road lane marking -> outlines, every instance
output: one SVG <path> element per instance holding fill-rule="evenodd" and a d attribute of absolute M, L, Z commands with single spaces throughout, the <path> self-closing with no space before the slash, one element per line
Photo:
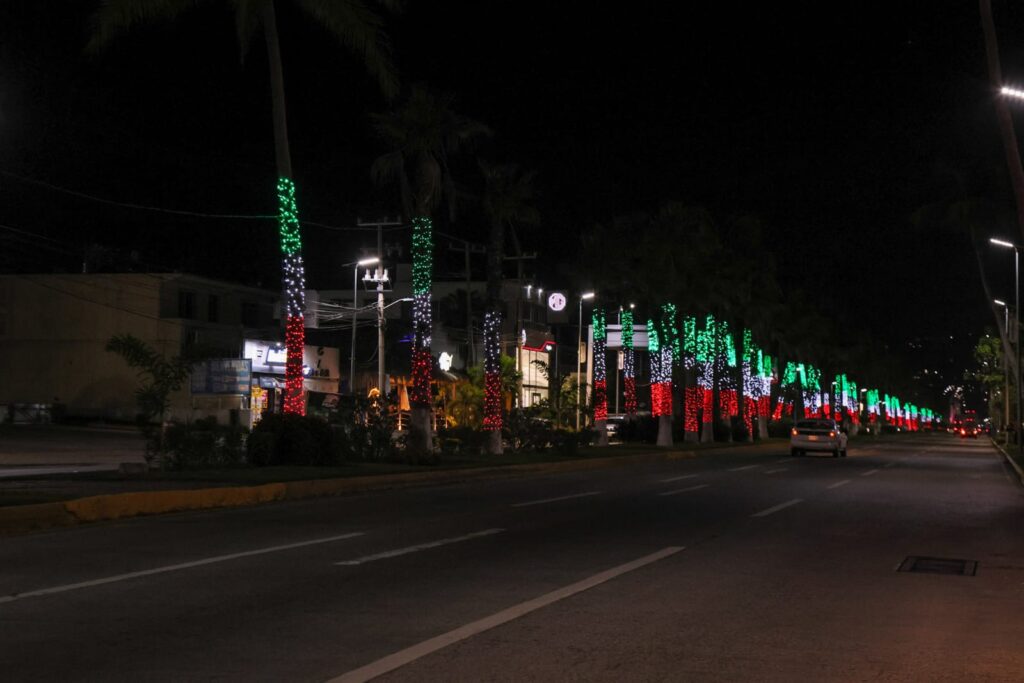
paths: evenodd
<path fill-rule="evenodd" d="M 877 473 L 881 470 L 877 469 L 873 469 L 868 471 L 861 474 L 860 476 L 869 476 Z"/>
<path fill-rule="evenodd" d="M 772 474 L 780 472 L 784 472 L 788 470 L 788 468 L 778 468 L 780 469 L 775 469 L 766 471 L 765 474 Z"/>
<path fill-rule="evenodd" d="M 705 488 L 709 486 L 708 484 L 701 484 L 686 488 L 662 492 L 657 495 L 661 496 L 665 496 L 677 494 L 686 492 L 693 491 Z"/>
<path fill-rule="evenodd" d="M 396 557 L 420 551 L 500 533 L 505 529 L 495 528 L 468 534 L 463 536 L 444 539 L 379 553 L 351 560 L 336 562 L 335 564 L 341 566 L 353 566 L 384 559 Z"/>
<path fill-rule="evenodd" d="M 602 572 L 580 581 L 511 607 L 384 657 L 371 663 L 332 679 L 326 683 L 361 683 L 395 670 L 425 656 L 451 645 L 507 623 L 547 606 L 602 584 L 620 576 L 661 560 L 682 551 L 685 547 L 667 547 L 657 552 Z"/>
<path fill-rule="evenodd" d="M 545 499 L 530 501 L 513 504 L 512 507 L 521 507 L 537 505 L 572 499 L 597 495 L 601 494 L 601 491 L 595 491 L 583 493 L 563 496 Z"/>
<path fill-rule="evenodd" d="M 847 479 L 843 480 L 833 483 L 826 487 L 829 489 L 833 489 L 838 488 L 847 484 L 851 483 L 851 480 Z"/>
<path fill-rule="evenodd" d="M 751 515 L 753 517 L 764 517 L 804 501 L 802 499 L 796 498 Z"/>
<path fill-rule="evenodd" d="M 657 480 L 663 483 L 668 483 L 671 481 L 678 481 L 682 479 L 692 479 L 693 477 L 700 476 L 699 474 L 684 474 L 683 476 L 675 477 L 670 477 L 667 479 L 659 479 Z"/>
<path fill-rule="evenodd" d="M 883 467 L 887 468 L 890 468 L 895 466 L 898 464 L 895 462 L 889 462 Z"/>
<path fill-rule="evenodd" d="M 755 465 L 740 466 L 740 467 L 732 468 L 728 471 L 735 472 L 742 471 L 752 469 L 760 466 L 755 464 Z"/>
<path fill-rule="evenodd" d="M 200 560 L 133 572 L 97 579 L 8 595 L 0 597 L 0 603 L 12 602 L 16 600 L 60 593 L 148 576 L 197 567 L 237 559 L 348 539 L 364 535 L 364 532 L 354 532 L 345 534 L 295 543 L 269 547 L 255 550 L 207 558 Z"/>

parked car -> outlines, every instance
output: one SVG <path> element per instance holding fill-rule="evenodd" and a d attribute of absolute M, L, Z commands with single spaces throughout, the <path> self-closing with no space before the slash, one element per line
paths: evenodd
<path fill-rule="evenodd" d="M 800 421 L 796 423 L 791 432 L 791 456 L 800 456 L 812 451 L 822 451 L 831 452 L 834 457 L 847 457 L 848 436 L 836 421 L 829 419 L 814 419 Z"/>

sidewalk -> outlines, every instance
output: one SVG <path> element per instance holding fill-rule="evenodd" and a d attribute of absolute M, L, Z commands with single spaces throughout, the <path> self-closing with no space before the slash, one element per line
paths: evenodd
<path fill-rule="evenodd" d="M 335 473 L 332 478 L 294 479 L 297 472 L 309 478 L 323 471 L 312 468 L 279 468 L 293 480 L 267 481 L 253 485 L 237 486 L 237 479 L 206 480 L 200 479 L 184 480 L 180 473 L 151 473 L 142 478 L 120 477 L 99 478 L 87 474 L 50 479 L 28 478 L 2 480 L 4 506 L 0 508 L 0 535 L 150 514 L 254 505 L 285 500 L 296 500 L 417 486 L 455 483 L 463 481 L 598 469 L 690 458 L 709 451 L 733 452 L 743 450 L 777 452 L 786 446 L 784 438 L 750 444 L 714 444 L 701 447 L 694 444 L 682 444 L 676 448 L 660 450 L 653 446 L 611 446 L 604 449 L 588 448 L 586 454 L 574 459 L 552 458 L 542 461 L 493 466 L 481 458 L 476 466 L 463 464 L 431 467 L 394 466 L 406 470 L 387 474 L 373 474 L 374 467 L 329 468 Z M 268 468 L 264 470 L 238 470 L 239 477 L 272 476 L 278 473 Z M 203 477 L 204 472 L 193 472 L 190 476 Z"/>

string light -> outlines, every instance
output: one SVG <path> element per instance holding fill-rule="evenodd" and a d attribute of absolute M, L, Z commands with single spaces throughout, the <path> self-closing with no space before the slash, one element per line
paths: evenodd
<path fill-rule="evenodd" d="M 654 320 L 648 320 L 648 345 L 651 380 L 651 396 L 652 416 L 672 415 L 671 371 L 671 348 L 665 346 Z"/>
<path fill-rule="evenodd" d="M 728 420 L 738 414 L 738 401 L 736 384 L 734 374 L 731 369 L 736 367 L 737 363 L 735 346 L 732 334 L 726 321 L 717 322 L 716 331 L 716 343 L 715 370 L 719 380 L 719 405 L 721 416 Z"/>
<path fill-rule="evenodd" d="M 305 400 L 303 384 L 303 371 L 305 290 L 305 276 L 301 250 L 302 246 L 294 184 L 289 178 L 281 177 L 278 181 L 277 188 L 279 211 L 279 231 L 282 256 L 282 284 L 286 317 L 285 333 L 286 355 L 284 413 L 305 415 Z"/>
<path fill-rule="evenodd" d="M 694 316 L 688 316 L 683 319 L 682 328 L 683 364 L 688 371 L 697 367 L 697 343 L 696 320 Z M 699 430 L 698 413 L 700 407 L 701 395 L 698 386 L 686 386 L 684 390 L 684 432 L 696 434 Z"/>
<path fill-rule="evenodd" d="M 421 406 L 429 406 L 431 401 L 431 335 L 432 321 L 431 298 L 433 241 L 432 232 L 432 220 L 428 217 L 420 216 L 412 219 L 413 228 L 412 245 L 413 271 L 412 275 L 413 295 L 413 328 L 412 371 L 412 386 L 410 392 L 410 403 Z"/>
<path fill-rule="evenodd" d="M 716 326 L 714 316 L 708 315 L 705 319 L 704 329 L 696 332 L 696 340 L 698 372 L 698 395 L 702 408 L 702 421 L 707 433 L 711 434 L 711 426 L 713 421 L 714 403 L 713 387 L 715 368 Z"/>
<path fill-rule="evenodd" d="M 594 421 L 607 421 L 607 388 L 606 365 L 606 343 L 607 335 L 605 311 L 600 308 L 595 308 L 592 314 L 593 338 L 593 371 L 594 393 Z"/>
<path fill-rule="evenodd" d="M 501 316 L 500 312 L 492 310 L 485 313 L 484 320 L 484 367 L 485 377 L 483 430 L 488 431 L 496 431 L 502 428 L 503 420 L 500 353 L 500 336 Z"/>
<path fill-rule="evenodd" d="M 623 353 L 623 369 L 625 413 L 630 416 L 636 415 L 637 409 L 635 373 L 634 326 L 632 311 L 622 311 L 621 316 L 621 329 Z"/>

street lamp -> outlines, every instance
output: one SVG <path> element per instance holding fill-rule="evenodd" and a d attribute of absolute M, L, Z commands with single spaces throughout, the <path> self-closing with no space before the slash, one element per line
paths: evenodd
<path fill-rule="evenodd" d="M 350 357 L 350 372 L 349 376 L 350 390 L 351 394 L 355 395 L 355 360 L 356 338 L 356 331 L 358 311 L 358 271 L 360 267 L 376 264 L 380 261 L 379 257 L 371 257 L 354 262 L 344 264 L 344 266 L 354 266 L 353 275 L 353 309 Z"/>
<path fill-rule="evenodd" d="M 1017 372 L 1015 378 L 1017 399 L 1015 429 L 1014 430 L 1019 454 L 1024 454 L 1024 442 L 1021 438 L 1020 431 L 1022 423 L 1021 388 L 1020 376 L 1021 348 L 1019 337 L 1020 323 L 1020 302 L 1019 261 L 1020 247 L 1014 243 L 994 238 L 990 238 L 991 243 L 1001 247 L 1013 249 L 1015 258 L 1015 313 L 1014 318 L 1017 341 L 1016 348 Z"/>
<path fill-rule="evenodd" d="M 579 431 L 580 427 L 581 383 L 581 375 L 582 355 L 581 351 L 582 343 L 582 311 L 583 301 L 595 298 L 595 292 L 588 292 L 580 296 L 579 303 L 578 343 L 577 352 L 578 363 L 577 372 L 577 386 L 576 409 L 576 430 Z"/>
<path fill-rule="evenodd" d="M 1010 419 L 1009 394 L 1010 393 L 1009 354 L 1010 349 L 1006 347 L 1004 355 L 1005 356 L 1004 367 L 1005 386 L 1003 402 L 1004 404 L 1004 429 L 1009 427 Z M 1010 345 L 1009 318 L 1009 306 L 1003 301 L 999 299 L 993 299 L 995 304 L 1004 308 L 1004 334 L 1006 335 L 1007 345 Z"/>

